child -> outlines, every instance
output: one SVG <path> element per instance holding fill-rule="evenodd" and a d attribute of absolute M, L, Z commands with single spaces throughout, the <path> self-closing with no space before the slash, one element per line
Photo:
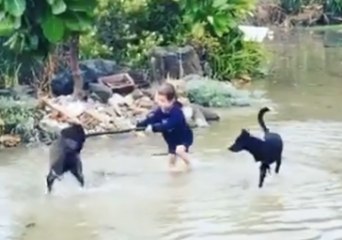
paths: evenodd
<path fill-rule="evenodd" d="M 178 156 L 184 161 L 187 166 L 188 170 L 190 170 L 190 163 L 188 153 L 189 148 L 193 142 L 193 135 L 192 131 L 188 125 L 182 110 L 182 104 L 178 102 L 175 89 L 170 83 L 165 83 L 158 89 L 155 98 L 158 108 L 147 116 L 145 120 L 138 122 L 137 127 L 148 127 L 150 126 L 153 132 L 161 132 L 168 146 L 168 151 L 170 158 L 169 163 L 170 167 L 174 167 Z"/>

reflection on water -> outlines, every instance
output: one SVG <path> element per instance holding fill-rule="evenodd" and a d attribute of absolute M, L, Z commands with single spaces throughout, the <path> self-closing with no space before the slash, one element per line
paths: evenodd
<path fill-rule="evenodd" d="M 342 54 L 339 49 L 324 49 L 320 38 L 301 34 L 295 37 L 287 44 L 273 44 L 269 47 L 278 53 L 274 61 L 276 71 L 269 81 L 260 82 L 258 87 L 267 90 L 268 96 L 276 105 L 277 114 L 267 116 L 268 125 L 283 135 L 285 142 L 284 163 L 278 176 L 273 173 L 266 180 L 264 190 L 257 189 L 258 167 L 247 153 L 231 154 L 225 149 L 244 126 L 257 135 L 261 133 L 255 121 L 257 108 L 252 108 L 242 114 L 238 111 L 225 112 L 226 119 L 210 128 L 196 131 L 196 142 L 192 152 L 194 171 L 188 174 L 168 172 L 165 156 L 152 156 L 161 151 L 162 143 L 159 137 L 137 138 L 130 136 L 90 139 L 83 155 L 87 188 L 81 190 L 71 176 L 65 176 L 62 182 L 57 182 L 53 196 L 45 195 L 44 177 L 47 171 L 47 148 L 1 153 L 0 178 L 0 239 L 36 240 L 40 239 L 65 240 L 161 239 L 170 240 L 192 239 L 219 240 L 264 239 L 305 240 L 318 239 L 325 240 L 342 239 L 342 158 L 340 152 L 342 145 L 342 113 L 338 108 L 342 83 L 339 79 L 339 58 Z"/>

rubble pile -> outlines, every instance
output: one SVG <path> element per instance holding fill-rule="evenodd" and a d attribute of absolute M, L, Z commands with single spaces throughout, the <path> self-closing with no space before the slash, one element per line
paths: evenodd
<path fill-rule="evenodd" d="M 57 132 L 68 124 L 68 119 L 76 119 L 81 122 L 85 129 L 87 134 L 99 133 L 118 132 L 125 130 L 134 128 L 137 119 L 143 117 L 156 106 L 153 101 L 153 90 L 140 90 L 136 88 L 132 88 L 132 92 L 127 93 L 127 87 L 122 95 L 117 91 L 104 103 L 95 97 L 91 97 L 86 101 L 75 100 L 72 95 L 64 96 L 43 100 L 43 110 L 45 113 L 43 118 L 40 122 L 40 128 L 50 132 Z M 175 81 L 171 81 L 175 86 L 180 96 L 179 100 L 182 102 L 185 115 L 190 125 L 194 127 L 208 127 L 208 122 L 203 112 L 204 108 L 191 104 L 187 98 L 183 88 L 181 79 Z M 218 120 L 216 119 L 207 119 L 210 120 Z"/>
<path fill-rule="evenodd" d="M 119 131 L 127 129 L 132 129 L 135 125 L 135 118 L 149 111 L 153 105 L 152 99 L 144 96 L 139 99 L 135 100 L 131 94 L 124 97 L 118 94 L 113 94 L 112 98 L 109 98 L 107 103 L 102 103 L 91 98 L 86 101 L 75 101 L 71 95 L 67 96 L 60 96 L 56 98 L 44 100 L 44 110 L 46 114 L 40 122 L 40 127 L 49 132 L 55 132 L 67 126 L 68 118 L 78 119 L 82 124 L 84 126 L 87 133 L 94 133 Z"/>

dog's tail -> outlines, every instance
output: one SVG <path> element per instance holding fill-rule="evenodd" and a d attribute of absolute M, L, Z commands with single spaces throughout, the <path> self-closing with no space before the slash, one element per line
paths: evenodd
<path fill-rule="evenodd" d="M 263 107 L 262 110 L 261 108 L 258 114 L 258 122 L 260 126 L 264 132 L 265 133 L 269 132 L 269 130 L 266 126 L 263 118 L 265 113 L 271 110 L 267 107 Z"/>

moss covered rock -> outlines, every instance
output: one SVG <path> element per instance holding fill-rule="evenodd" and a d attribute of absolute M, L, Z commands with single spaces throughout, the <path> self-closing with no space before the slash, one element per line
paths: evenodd
<path fill-rule="evenodd" d="M 254 100 L 258 97 L 249 91 L 236 89 L 231 83 L 227 82 L 223 82 L 217 81 L 207 78 L 195 75 L 190 75 L 184 78 L 186 84 L 186 90 L 189 98 L 191 102 L 207 107 L 218 107 L 243 106 L 247 106 L 251 105 Z"/>

